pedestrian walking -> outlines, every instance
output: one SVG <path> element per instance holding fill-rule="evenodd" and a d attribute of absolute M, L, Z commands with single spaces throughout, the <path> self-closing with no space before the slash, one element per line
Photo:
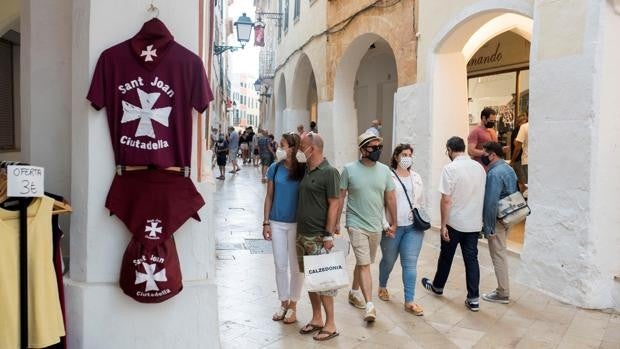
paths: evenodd
<path fill-rule="evenodd" d="M 232 170 L 228 173 L 236 174 L 239 170 L 239 167 L 237 161 L 237 156 L 239 149 L 239 135 L 232 126 L 228 128 L 229 133 L 228 137 L 229 147 L 228 159 L 232 166 Z"/>
<path fill-rule="evenodd" d="M 310 124 L 310 132 L 317 133 L 318 133 L 318 129 L 317 124 L 315 121 L 311 121 Z"/>
<path fill-rule="evenodd" d="M 376 136 L 376 137 L 380 137 L 380 133 L 382 128 L 382 122 L 379 120 L 376 119 L 371 121 L 371 126 L 364 132 L 366 133 L 370 133 Z"/>
<path fill-rule="evenodd" d="M 223 134 L 218 135 L 218 141 L 215 146 L 216 160 L 219 168 L 220 176 L 216 178 L 220 180 L 225 180 L 225 168 L 227 161 L 227 155 L 229 151 L 229 146 Z"/>
<path fill-rule="evenodd" d="M 303 137 L 306 133 L 304 129 L 304 125 L 303 124 L 299 124 L 297 127 L 297 134 L 301 137 Z"/>
<path fill-rule="evenodd" d="M 250 157 L 249 150 L 249 142 L 248 137 L 249 139 L 247 128 L 246 131 L 245 129 L 240 137 L 240 147 L 242 154 L 242 161 L 244 165 L 249 162 Z"/>
<path fill-rule="evenodd" d="M 297 253 L 300 270 L 304 270 L 303 261 L 303 255 L 317 255 L 329 253 L 333 246 L 333 235 L 336 229 L 336 224 L 339 206 L 339 173 L 323 156 L 324 142 L 319 134 L 308 133 L 302 137 L 300 149 L 297 153 L 297 160 L 302 163 L 307 162 L 307 168 L 306 173 L 300 184 L 297 214 Z M 308 292 L 312 308 L 312 318 L 300 331 L 301 335 L 315 333 L 313 338 L 318 341 L 323 341 L 331 339 L 339 335 L 336 328 L 334 309 L 334 298 L 337 294 L 337 290 L 318 292 Z M 325 312 L 325 322 L 323 322 L 322 307 Z"/>
<path fill-rule="evenodd" d="M 502 199 L 514 193 L 518 190 L 517 185 L 517 177 L 515 171 L 503 160 L 503 150 L 501 144 L 494 142 L 488 142 L 483 147 L 484 154 L 481 159 L 488 167 L 484 197 L 483 216 L 483 234 L 488 240 L 489 251 L 493 265 L 498 285 L 495 291 L 481 295 L 485 301 L 508 304 L 510 294 L 508 265 L 506 251 L 506 241 L 511 227 L 506 225 L 497 219 L 498 211 L 498 202 Z"/>
<path fill-rule="evenodd" d="M 258 151 L 260 158 L 261 168 L 261 172 L 262 176 L 261 180 L 263 183 L 267 183 L 266 173 L 268 168 L 272 163 L 274 161 L 275 155 L 272 150 L 271 140 L 267 134 L 267 131 L 263 130 L 261 132 L 261 136 L 258 138 L 256 150 Z"/>
<path fill-rule="evenodd" d="M 291 324 L 297 321 L 296 312 L 296 305 L 300 298 L 304 277 L 303 270 L 300 272 L 297 256 L 296 246 L 297 228 L 296 218 L 299 195 L 299 184 L 305 173 L 305 165 L 297 161 L 296 155 L 300 145 L 300 137 L 295 134 L 283 134 L 276 152 L 277 161 L 270 166 L 267 172 L 268 182 L 264 205 L 263 238 L 272 242 L 272 246 L 275 269 L 277 290 L 280 303 L 279 310 L 273 315 L 272 320 L 277 321 L 282 321 L 286 324 Z"/>
<path fill-rule="evenodd" d="M 361 159 L 345 165 L 340 181 L 340 213 L 343 209 L 346 196 L 348 195 L 346 215 L 346 224 L 356 261 L 352 285 L 349 295 L 349 303 L 358 308 L 365 309 L 364 321 L 371 322 L 376 321 L 376 310 L 372 300 L 372 282 L 370 266 L 374 261 L 384 227 L 383 222 L 384 211 L 386 211 L 389 225 L 385 230 L 386 235 L 393 238 L 397 228 L 396 215 L 396 201 L 394 191 L 395 187 L 389 167 L 378 162 L 382 149 L 382 139 L 371 133 L 364 133 L 358 137 L 358 148 L 361 154 Z"/>
<path fill-rule="evenodd" d="M 414 302 L 417 270 L 417 262 L 421 249 L 424 236 L 424 231 L 415 228 L 412 207 L 419 208 L 425 208 L 424 190 L 421 176 L 412 169 L 413 159 L 413 148 L 408 144 L 400 144 L 395 148 L 391 159 L 392 179 L 395 185 L 397 221 L 397 227 L 395 236 L 391 237 L 385 234 L 382 236 L 380 244 L 382 253 L 380 264 L 379 285 L 378 296 L 381 300 L 389 301 L 390 297 L 387 287 L 387 282 L 396 260 L 400 256 L 402 271 L 402 278 L 404 289 L 404 309 L 418 316 L 424 315 L 422 307 Z"/>
<path fill-rule="evenodd" d="M 446 153 L 452 162 L 443 167 L 439 187 L 441 195 L 440 205 L 441 221 L 441 244 L 436 273 L 432 282 L 427 277 L 421 280 L 423 286 L 435 295 L 441 295 L 448 278 L 456 248 L 460 244 L 466 272 L 467 297 L 465 301 L 466 307 L 472 311 L 479 311 L 479 285 L 480 275 L 478 259 L 478 238 L 482 228 L 482 215 L 486 177 L 485 171 L 481 164 L 473 160 L 465 154 L 465 143 L 461 137 L 452 137 L 446 143 Z"/>

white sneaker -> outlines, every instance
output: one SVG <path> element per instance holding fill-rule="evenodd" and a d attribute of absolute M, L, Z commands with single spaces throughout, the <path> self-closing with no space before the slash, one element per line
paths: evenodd
<path fill-rule="evenodd" d="M 368 302 L 365 307 L 365 315 L 364 320 L 367 322 L 374 322 L 376 319 L 376 310 L 373 303 L 372 302 Z"/>

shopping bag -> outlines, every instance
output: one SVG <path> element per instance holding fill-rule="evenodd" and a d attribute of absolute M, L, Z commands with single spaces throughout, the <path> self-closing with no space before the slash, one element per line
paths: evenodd
<path fill-rule="evenodd" d="M 342 236 L 336 236 L 338 237 L 334 237 L 334 246 L 332 251 L 336 252 L 337 251 L 343 252 L 345 256 L 345 257 L 349 255 L 350 249 L 350 243 L 348 239 L 346 237 Z"/>
<path fill-rule="evenodd" d="M 307 255 L 303 257 L 304 261 L 304 267 L 305 283 L 306 287 L 309 292 L 316 292 L 333 290 L 349 286 L 349 278 L 346 268 L 344 251 L 334 251 L 330 253 L 318 255 Z"/>

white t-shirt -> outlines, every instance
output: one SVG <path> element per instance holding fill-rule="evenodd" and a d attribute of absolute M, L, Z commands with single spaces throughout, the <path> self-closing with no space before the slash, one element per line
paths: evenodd
<path fill-rule="evenodd" d="M 521 143 L 522 143 L 522 147 L 521 164 L 523 165 L 527 165 L 528 163 L 528 128 L 529 123 L 525 123 L 520 126 L 519 131 L 515 140 Z"/>
<path fill-rule="evenodd" d="M 391 173 L 395 187 L 397 211 L 397 226 L 408 226 L 413 224 L 410 214 L 410 206 L 402 186 L 394 173 Z M 400 177 L 400 179 L 403 183 L 406 189 L 410 199 L 414 207 L 424 207 L 425 205 L 423 193 L 423 184 L 420 174 L 410 170 L 410 175 L 406 177 Z"/>
<path fill-rule="evenodd" d="M 486 180 L 486 173 L 481 164 L 464 155 L 460 155 L 444 167 L 442 173 L 439 185 L 439 189 L 440 193 L 451 196 L 452 200 L 452 205 L 450 209 L 447 224 L 453 228 L 461 232 L 480 232 L 483 225 L 482 215 Z"/>

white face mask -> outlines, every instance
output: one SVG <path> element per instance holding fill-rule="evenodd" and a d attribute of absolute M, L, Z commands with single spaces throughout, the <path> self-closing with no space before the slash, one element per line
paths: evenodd
<path fill-rule="evenodd" d="M 287 157 L 287 151 L 280 147 L 276 150 L 276 160 L 279 162 L 286 159 Z"/>
<path fill-rule="evenodd" d="M 299 163 L 305 163 L 307 162 L 307 158 L 305 154 L 305 153 L 300 150 L 299 149 L 296 155 L 296 158 Z"/>
<path fill-rule="evenodd" d="M 409 169 L 412 165 L 413 161 L 412 157 L 408 157 L 404 156 L 400 158 L 399 164 L 401 168 L 405 169 Z"/>

